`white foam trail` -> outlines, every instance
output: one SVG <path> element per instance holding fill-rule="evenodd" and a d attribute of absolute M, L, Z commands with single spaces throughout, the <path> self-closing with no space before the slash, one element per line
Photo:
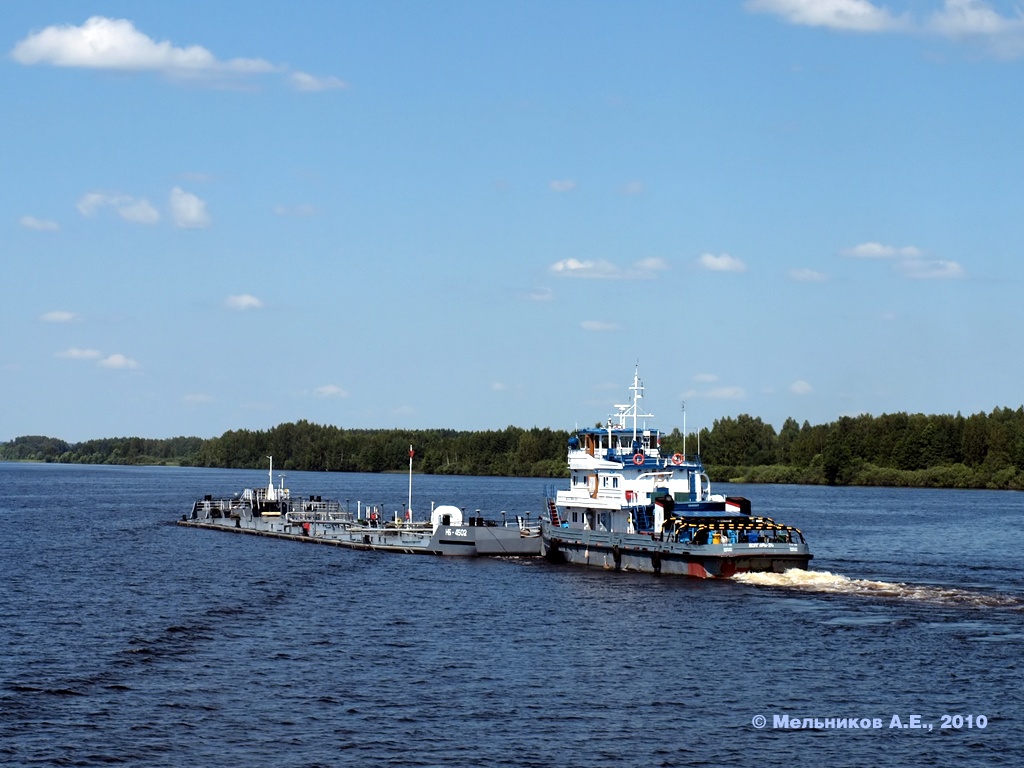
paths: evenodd
<path fill-rule="evenodd" d="M 797 569 L 791 569 L 781 573 L 746 573 L 733 575 L 733 580 L 747 584 L 770 587 L 787 588 L 808 591 L 894 598 L 937 603 L 999 607 L 1020 607 L 1023 600 L 1014 596 L 1002 594 L 991 594 L 947 587 L 856 579 L 824 571 L 808 571 Z"/>

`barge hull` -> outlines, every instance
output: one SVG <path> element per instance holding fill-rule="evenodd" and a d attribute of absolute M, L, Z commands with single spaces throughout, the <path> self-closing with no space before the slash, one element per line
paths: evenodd
<path fill-rule="evenodd" d="M 540 535 L 521 535 L 518 528 L 508 527 L 462 526 L 447 528 L 432 535 L 428 532 L 419 533 L 385 528 L 360 528 L 312 523 L 308 529 L 276 520 L 228 518 L 209 518 L 204 520 L 183 519 L 177 522 L 180 526 L 255 535 L 305 543 L 327 544 L 348 549 L 399 553 L 456 556 L 502 556 L 533 557 L 541 555 Z"/>

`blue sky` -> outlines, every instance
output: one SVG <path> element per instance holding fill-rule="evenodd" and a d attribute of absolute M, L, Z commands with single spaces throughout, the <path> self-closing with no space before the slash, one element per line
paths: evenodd
<path fill-rule="evenodd" d="M 185 1 L 171 4 L 128 2 L 11 2 L 4 5 L 0 70 L 0 259 L 5 289 L 0 312 L 0 440 L 39 433 L 75 441 L 105 436 L 211 436 L 302 419 L 350 428 L 567 428 L 600 420 L 626 396 L 637 363 L 658 425 L 695 427 L 745 412 L 780 426 L 787 416 L 817 424 L 864 412 L 969 413 L 1022 404 L 1024 197 L 1024 18 L 1015 3 L 974 0 L 756 0 L 728 2 L 330 2 L 214 4 Z"/>

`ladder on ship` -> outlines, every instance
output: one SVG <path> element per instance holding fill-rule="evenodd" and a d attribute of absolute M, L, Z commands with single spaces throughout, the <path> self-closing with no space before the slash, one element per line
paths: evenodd
<path fill-rule="evenodd" d="M 638 505 L 633 507 L 633 513 L 637 531 L 649 531 L 653 529 L 653 520 L 647 507 Z"/>
<path fill-rule="evenodd" d="M 555 527 L 559 527 L 562 522 L 554 499 L 548 496 L 547 501 L 548 509 L 551 522 Z"/>

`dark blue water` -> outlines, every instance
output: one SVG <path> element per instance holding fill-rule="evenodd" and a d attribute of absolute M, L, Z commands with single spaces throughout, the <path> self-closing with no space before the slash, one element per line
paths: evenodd
<path fill-rule="evenodd" d="M 756 511 L 801 527 L 817 555 L 813 575 L 708 582 L 557 567 L 539 561 L 471 560 L 352 551 L 176 527 L 173 523 L 203 493 L 223 494 L 265 482 L 265 471 L 0 465 L 0 764 L 23 766 L 338 766 L 342 765 L 627 766 L 1019 765 L 1024 737 L 1024 556 L 1024 495 L 1007 493 L 747 486 L 729 488 L 753 499 Z M 433 500 L 510 515 L 541 510 L 544 480 L 417 477 L 413 502 L 419 510 Z M 401 506 L 407 491 L 406 477 L 292 473 L 287 483 L 293 492 Z M 775 717 L 882 721 L 882 728 L 774 728 Z M 985 716 L 986 728 L 941 728 L 943 716 Z M 917 715 L 934 730 L 889 728 L 893 716 Z"/>

